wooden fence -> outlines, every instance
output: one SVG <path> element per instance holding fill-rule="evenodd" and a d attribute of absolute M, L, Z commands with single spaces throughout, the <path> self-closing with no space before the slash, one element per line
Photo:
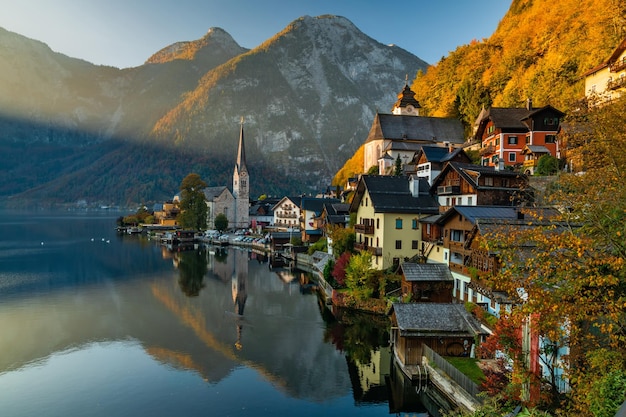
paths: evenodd
<path fill-rule="evenodd" d="M 446 360 L 423 343 L 422 348 L 422 354 L 427 358 L 429 362 L 434 363 L 440 370 L 444 372 L 458 385 L 462 388 L 475 399 L 482 404 L 484 400 L 478 396 L 480 392 L 479 386 L 470 379 Z"/>

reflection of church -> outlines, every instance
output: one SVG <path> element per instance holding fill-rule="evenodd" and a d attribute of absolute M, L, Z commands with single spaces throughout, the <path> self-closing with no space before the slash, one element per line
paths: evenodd
<path fill-rule="evenodd" d="M 242 325 L 241 321 L 243 318 L 245 305 L 247 298 L 247 289 L 246 285 L 248 273 L 248 263 L 247 252 L 239 251 L 232 251 L 231 254 L 235 259 L 233 272 L 231 281 L 232 287 L 232 297 L 234 305 L 234 311 L 237 316 L 237 339 L 234 346 L 239 350 L 242 348 L 242 343 L 241 339 L 242 335 Z"/>

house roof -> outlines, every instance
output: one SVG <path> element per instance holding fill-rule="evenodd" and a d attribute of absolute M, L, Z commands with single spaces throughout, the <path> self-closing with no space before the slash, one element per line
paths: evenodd
<path fill-rule="evenodd" d="M 526 178 L 525 174 L 506 169 L 498 170 L 494 167 L 474 164 L 448 161 L 438 176 L 433 181 L 431 188 L 434 192 L 439 184 L 438 184 L 445 176 L 450 169 L 454 170 L 459 173 L 459 175 L 475 188 L 480 189 L 484 187 L 478 184 L 478 178 L 481 176 L 513 178 L 521 177 Z M 490 186 L 485 188 L 495 189 L 503 187 L 493 187 Z"/>
<path fill-rule="evenodd" d="M 626 37 L 615 49 L 611 55 L 604 61 L 600 64 L 590 69 L 583 74 L 583 76 L 587 76 L 592 74 L 610 65 L 616 61 L 626 49 Z"/>
<path fill-rule="evenodd" d="M 557 215 L 558 211 L 551 208 L 524 208 L 509 206 L 463 206 L 459 205 L 449 208 L 437 221 L 438 224 L 443 224 L 452 216 L 456 214 L 460 214 L 472 224 L 477 224 L 480 220 L 484 225 L 498 223 L 501 225 L 504 223 L 511 224 L 516 221 L 520 221 L 523 224 L 528 224 L 530 219 L 534 219 L 534 216 L 526 217 L 526 214 L 534 213 L 542 218 L 549 218 Z"/>
<path fill-rule="evenodd" d="M 394 303 L 390 311 L 395 312 L 398 328 L 403 336 L 463 336 L 471 337 L 484 333 L 479 322 L 468 312 L 467 312 L 462 304 L 444 303 Z"/>
<path fill-rule="evenodd" d="M 350 207 L 352 211 L 356 211 L 365 192 L 368 191 L 375 212 L 382 213 L 436 213 L 439 206 L 436 199 L 430 195 L 425 193 L 421 193 L 417 196 L 412 195 L 409 188 L 409 180 L 403 176 L 373 176 L 363 175 L 357 187 L 357 191 Z"/>
<path fill-rule="evenodd" d="M 419 141 L 425 143 L 433 143 L 446 141 L 451 143 L 460 144 L 464 143 L 464 134 L 463 127 L 459 119 L 451 118 L 443 118 L 419 116 L 414 116 L 387 114 L 376 113 L 375 117 L 369 133 L 365 142 L 377 140 L 406 140 Z"/>
<path fill-rule="evenodd" d="M 548 154 L 551 152 L 545 146 L 541 145 L 526 145 L 522 150 L 522 154 L 534 153 L 537 154 Z"/>
<path fill-rule="evenodd" d="M 279 205 L 280 205 L 284 202 L 289 201 L 293 204 L 299 209 L 300 209 L 302 200 L 302 196 L 286 196 L 282 198 L 272 207 L 272 211 L 275 211 Z"/>
<path fill-rule="evenodd" d="M 404 262 L 400 266 L 403 275 L 406 281 L 452 281 L 454 280 L 448 266 L 443 264 L 424 264 L 408 262 Z"/>
<path fill-rule="evenodd" d="M 319 215 L 323 210 L 325 204 L 330 203 L 340 203 L 340 199 L 330 198 L 323 198 L 307 197 L 303 197 L 301 201 L 301 208 L 307 211 L 311 211 Z"/>

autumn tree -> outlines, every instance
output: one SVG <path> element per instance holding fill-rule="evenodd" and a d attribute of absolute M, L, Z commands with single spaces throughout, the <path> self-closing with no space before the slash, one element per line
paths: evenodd
<path fill-rule="evenodd" d="M 182 227 L 197 230 L 205 230 L 207 226 L 207 214 L 208 208 L 206 202 L 206 198 L 203 191 L 207 185 L 198 174 L 192 173 L 184 178 L 180 186 L 181 195 L 180 202 L 181 213 L 178 215 L 177 220 Z"/>
<path fill-rule="evenodd" d="M 494 287 L 506 292 L 515 301 L 509 318 L 520 323 L 530 319 L 531 327 L 547 342 L 541 345 L 546 358 L 561 347 L 568 347 L 569 355 L 563 359 L 565 374 L 571 387 L 566 403 L 559 403 L 562 399 L 556 387 L 556 380 L 540 381 L 551 385 L 551 405 L 571 415 L 593 415 L 592 402 L 587 395 L 590 386 L 602 385 L 602 376 L 596 371 L 589 357 L 600 349 L 607 349 L 626 355 L 626 187 L 622 187 L 626 180 L 626 126 L 623 122 L 623 116 L 626 112 L 626 100 L 620 100 L 607 106 L 574 114 L 568 121 L 567 141 L 569 146 L 584 156 L 585 171 L 574 174 L 561 174 L 551 189 L 550 200 L 553 205 L 562 209 L 559 216 L 548 219 L 536 219 L 540 225 L 528 220 L 526 227 L 502 227 L 486 235 L 487 247 L 493 253 L 497 253 L 503 267 L 489 279 Z M 623 360 L 615 370 L 616 381 L 626 369 Z M 521 362 L 516 369 L 525 370 Z M 626 387 L 622 387 L 622 394 L 626 396 Z"/>

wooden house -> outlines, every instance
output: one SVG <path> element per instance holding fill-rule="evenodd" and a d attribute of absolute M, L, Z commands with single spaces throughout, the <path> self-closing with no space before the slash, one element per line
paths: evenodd
<path fill-rule="evenodd" d="M 509 205 L 519 205 L 533 199 L 533 194 L 528 185 L 528 179 L 526 175 L 510 170 L 499 170 L 491 167 L 455 162 L 447 162 L 442 171 L 434 180 L 431 187 L 431 193 L 437 195 L 441 213 L 445 212 L 451 207 L 458 205 L 465 205 L 469 206 L 484 205 L 500 206 Z"/>
<path fill-rule="evenodd" d="M 414 175 L 419 178 L 423 178 L 427 179 L 428 183 L 432 185 L 433 180 L 440 174 L 443 168 L 446 163 L 452 161 L 471 164 L 471 160 L 462 148 L 445 147 L 441 146 L 426 145 L 422 145 L 419 150 L 415 155 L 412 165 L 416 167 Z"/>
<path fill-rule="evenodd" d="M 584 73 L 585 81 L 585 94 L 591 105 L 598 105 L 623 96 L 626 91 L 626 37 L 614 50 L 608 58 L 598 65 Z"/>
<path fill-rule="evenodd" d="M 499 108 L 493 107 L 482 110 L 475 123 L 474 140 L 481 143 L 480 153 L 482 161 L 482 165 L 503 168 L 507 166 L 522 168 L 522 172 L 532 175 L 537 165 L 537 158 L 529 153 L 523 154 L 522 152 L 527 145 L 542 147 L 551 155 L 557 158 L 561 157 L 561 150 L 557 135 L 560 129 L 561 122 L 565 114 L 559 110 L 549 105 L 539 108 L 533 108 L 532 101 L 528 98 L 526 108 Z"/>
<path fill-rule="evenodd" d="M 476 338 L 486 334 L 477 320 L 466 310 L 462 304 L 444 303 L 394 303 L 388 314 L 392 320 L 391 335 L 395 357 L 402 366 L 410 366 L 421 365 L 423 353 L 422 344 L 424 344 L 441 356 L 470 356 Z"/>
<path fill-rule="evenodd" d="M 410 295 L 411 301 L 423 303 L 451 303 L 453 300 L 452 293 L 453 295 L 454 280 L 448 266 L 444 264 L 424 264 L 408 262 L 404 262 L 400 266 L 402 297 Z"/>

